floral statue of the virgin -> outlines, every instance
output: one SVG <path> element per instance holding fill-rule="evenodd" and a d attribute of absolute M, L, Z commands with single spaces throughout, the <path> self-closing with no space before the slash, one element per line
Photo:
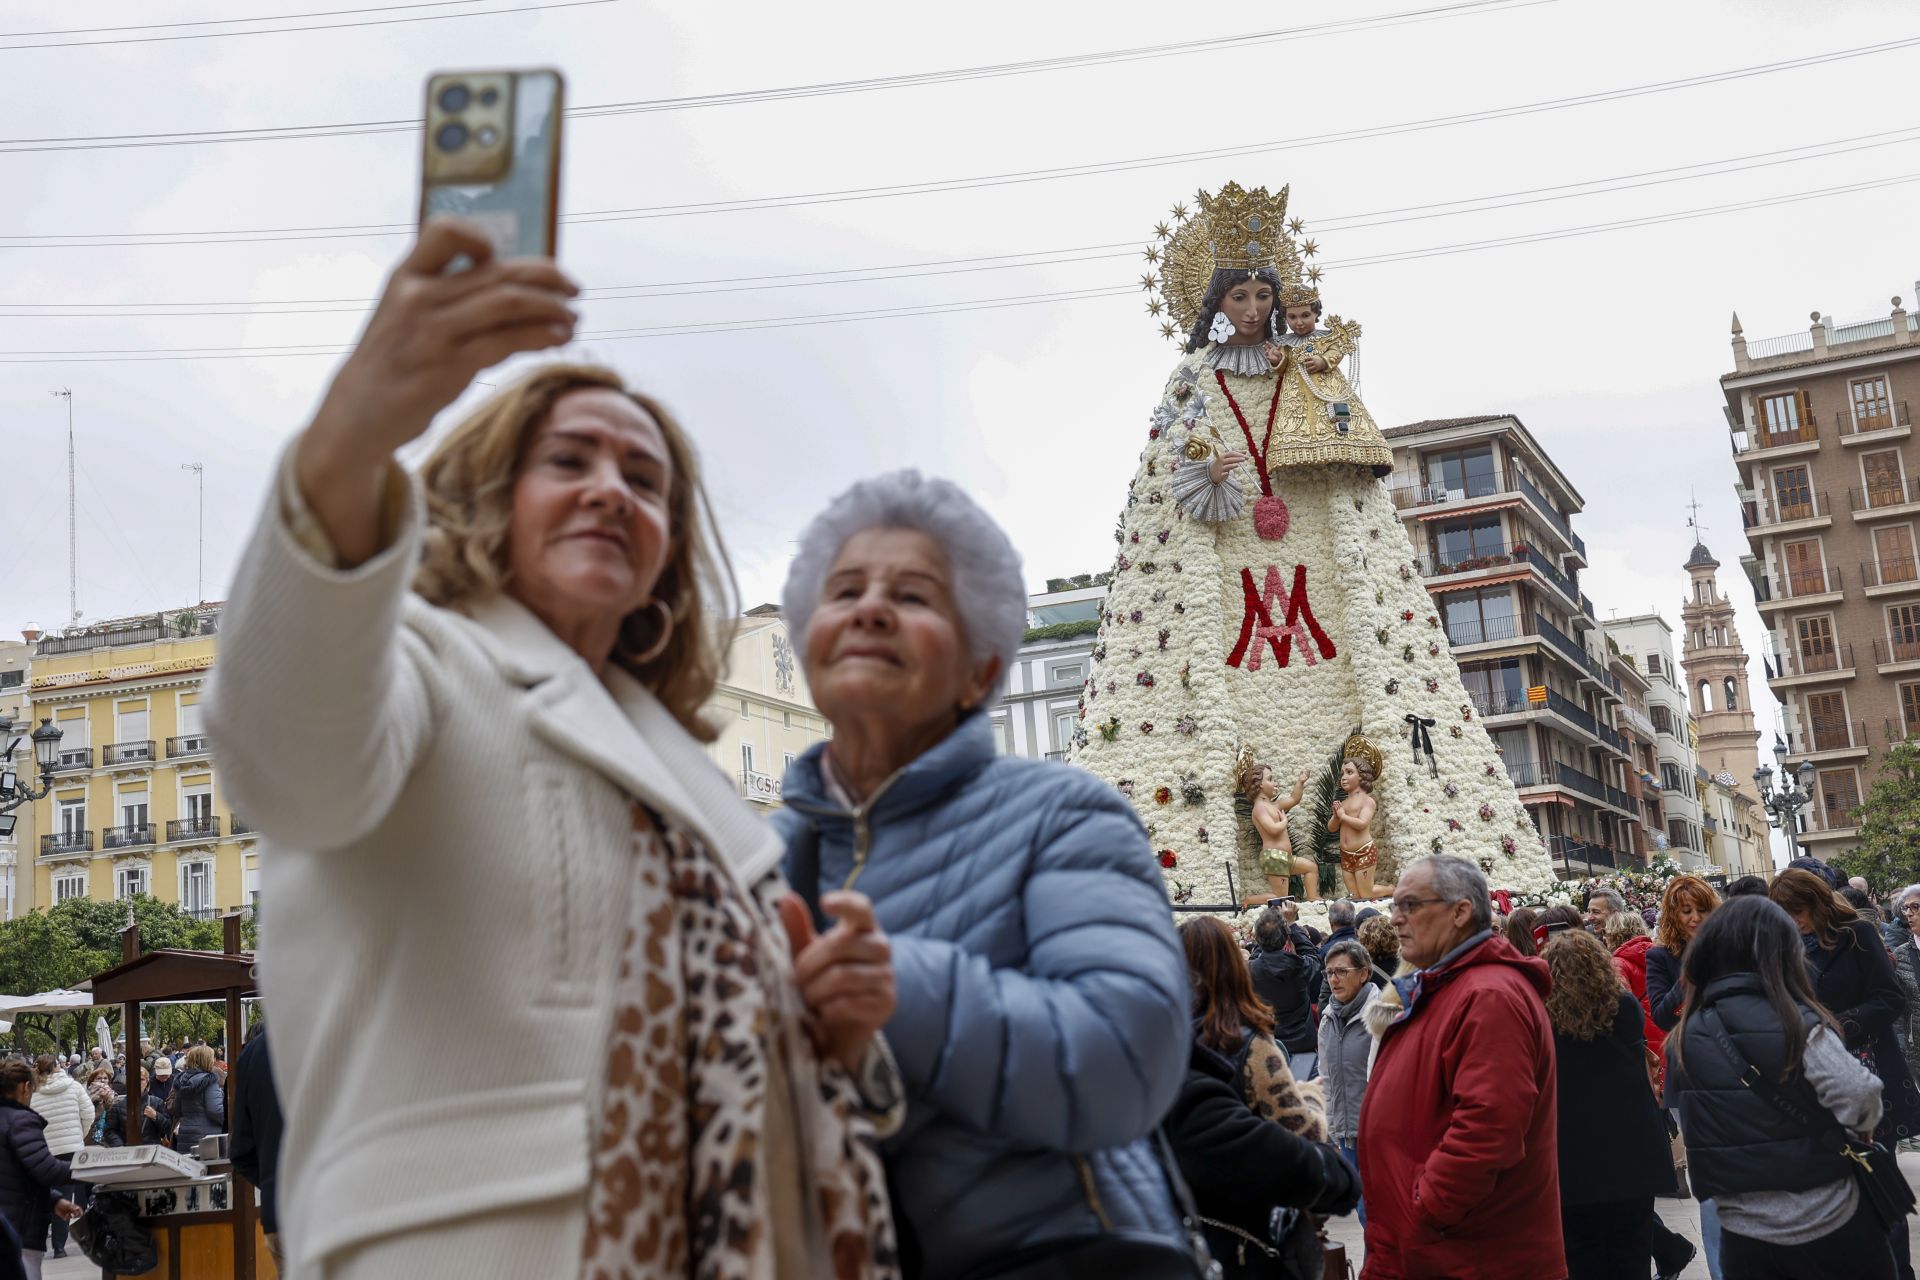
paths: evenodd
<path fill-rule="evenodd" d="M 1116 537 L 1120 541 L 1072 757 L 1132 796 L 1178 898 L 1226 903 L 1230 889 L 1261 885 L 1258 841 L 1235 812 L 1236 763 L 1255 757 L 1282 779 L 1338 767 L 1357 731 L 1379 756 L 1368 846 L 1342 867 L 1348 885 L 1388 894 L 1403 863 L 1436 850 L 1481 864 L 1494 887 L 1542 895 L 1555 881 L 1541 841 L 1463 687 L 1440 618 L 1416 568 L 1415 554 L 1380 478 L 1392 470 L 1391 449 L 1340 368 L 1360 337 L 1360 325 L 1322 314 L 1318 269 L 1302 270 L 1316 246 L 1285 220 L 1288 194 L 1228 184 L 1157 229 L 1148 309 L 1185 348 L 1154 408 Z"/>

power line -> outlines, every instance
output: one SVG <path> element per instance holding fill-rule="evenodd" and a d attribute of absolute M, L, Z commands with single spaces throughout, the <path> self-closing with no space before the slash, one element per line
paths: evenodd
<path fill-rule="evenodd" d="M 454 13 L 425 15 L 290 27 L 270 27 L 248 30 L 86 40 L 56 41 L 28 44 L 0 45 L 0 53 L 28 50 L 171 42 L 245 36 L 302 33 L 364 27 L 396 25 L 546 10 L 555 10 L 615 3 L 620 0 L 548 0 L 544 2 L 503 8 Z M 4 148 L 27 150 L 64 148 Z M 253 19 L 231 19 L 232 23 Z M 415 6 L 392 6 L 398 9 Z"/>
<path fill-rule="evenodd" d="M 1138 294 L 1132 285 L 965 301 L 721 321 L 671 324 L 630 329 L 591 331 L 576 334 L 576 340 L 584 342 L 742 332 L 993 309 Z M 1328 264 L 1349 269 L 1568 238 L 1701 218 L 1878 189 L 1920 181 L 1920 172 L 1786 195 L 1508 237 L 1376 255 Z M 332 356 L 344 355 L 352 348 L 318 343 L 234 348 L 146 348 L 0 352 L 0 364 L 98 363 Z"/>
<path fill-rule="evenodd" d="M 1015 62 L 777 88 L 587 105 L 568 109 L 566 115 L 585 118 L 808 98 L 1007 76 L 1177 56 L 1495 12 L 1561 2 L 1557 0 L 1465 0 L 1461 3 L 1235 35 Z M 0 140 L 0 150 L 93 150 L 145 145 L 170 146 L 400 132 L 419 127 L 418 118 L 288 126 Z"/>
<path fill-rule="evenodd" d="M 1484 212 L 1761 169 L 1920 140 L 1920 125 L 1746 155 L 1602 178 L 1442 202 L 1333 216 L 1314 225 L 1348 230 Z M 582 290 L 582 301 L 679 296 L 685 292 L 741 292 L 969 273 L 1127 257 L 1135 242 L 1121 241 L 1054 249 L 878 266 L 616 285 Z M 377 300 L 371 298 L 271 299 L 263 302 L 47 303 L 0 303 L 0 318 L 128 318 L 155 317 L 362 314 Z M 128 307 L 252 308 L 236 310 L 124 310 Z M 24 312 L 7 309 L 20 307 L 57 308 Z"/>
<path fill-rule="evenodd" d="M 843 203 L 1004 186 L 1165 167 L 1199 161 L 1232 158 L 1439 129 L 1548 112 L 1724 82 L 1919 46 L 1920 36 L 1772 63 L 1581 95 L 1289 139 L 1119 160 L 922 182 L 727 200 L 585 211 L 565 216 L 563 221 L 575 225 Z M 115 247 L 122 244 L 239 243 L 278 239 L 362 238 L 412 233 L 411 222 L 311 227 L 228 229 L 130 233 L 67 233 L 63 235 L 0 235 L 4 248 Z"/>
<path fill-rule="evenodd" d="M 160 30 L 263 21 L 281 21 L 427 8 L 435 8 L 475 4 L 481 0 L 428 0 L 428 2 L 377 6 L 367 8 L 275 15 L 253 15 L 236 18 L 133 24 L 118 26 L 14 32 L 0 32 L 0 39 L 18 39 L 77 34 L 99 34 L 139 30 Z"/>

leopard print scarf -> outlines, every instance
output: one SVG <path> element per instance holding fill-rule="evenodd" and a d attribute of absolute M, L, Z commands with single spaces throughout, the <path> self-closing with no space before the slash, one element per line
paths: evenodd
<path fill-rule="evenodd" d="M 815 1280 L 898 1280 L 897 1255 L 878 1151 L 850 1076 L 816 1054 L 791 974 L 775 903 L 783 886 L 775 875 L 745 893 L 701 844 L 635 808 L 635 876 L 620 969 L 582 1263 L 581 1280 Z"/>

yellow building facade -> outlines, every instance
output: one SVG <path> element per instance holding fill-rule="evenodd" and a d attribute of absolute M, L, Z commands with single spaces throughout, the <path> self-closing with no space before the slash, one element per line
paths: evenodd
<path fill-rule="evenodd" d="M 53 791 L 35 807 L 34 904 L 46 908 L 78 896 L 107 902 L 144 892 L 204 919 L 254 903 L 258 875 L 256 838 L 230 810 L 219 788 L 201 718 L 202 691 L 217 654 L 218 605 L 104 624 L 83 634 L 45 637 L 36 644 L 30 683 L 35 717 L 48 717 L 62 732 Z"/>
<path fill-rule="evenodd" d="M 781 805 L 781 786 L 786 767 L 810 746 L 829 736 L 828 726 L 810 699 L 797 648 L 775 606 L 763 605 L 741 617 L 729 651 L 725 675 L 706 707 L 706 720 L 718 729 L 718 738 L 707 747 L 711 757 L 734 778 L 741 796 L 770 808 Z"/>

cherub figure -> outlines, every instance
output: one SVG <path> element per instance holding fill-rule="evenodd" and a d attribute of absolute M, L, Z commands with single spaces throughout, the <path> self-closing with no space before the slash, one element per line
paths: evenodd
<path fill-rule="evenodd" d="M 1252 821 L 1261 841 L 1260 869 L 1274 896 L 1288 896 L 1290 875 L 1302 876 L 1306 899 L 1320 898 L 1318 865 L 1312 859 L 1297 855 L 1294 851 L 1288 826 L 1288 811 L 1302 803 L 1308 773 L 1302 770 L 1287 797 L 1280 796 L 1277 780 L 1270 766 L 1256 763 L 1245 770 L 1240 781 L 1242 789 L 1252 800 Z"/>
<path fill-rule="evenodd" d="M 1372 760 L 1351 754 L 1343 763 L 1339 783 L 1345 796 L 1334 804 L 1327 830 L 1339 833 L 1341 871 L 1349 896 L 1357 902 L 1373 898 L 1375 872 L 1378 862 L 1377 844 L 1370 830 L 1377 804 L 1371 793 L 1378 774 Z"/>

